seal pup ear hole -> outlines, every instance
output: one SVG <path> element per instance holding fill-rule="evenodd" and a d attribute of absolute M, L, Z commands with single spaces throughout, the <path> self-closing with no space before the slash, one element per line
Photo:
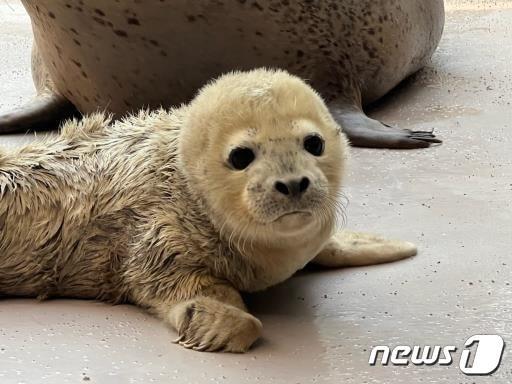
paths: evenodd
<path fill-rule="evenodd" d="M 228 158 L 228 162 L 231 167 L 236 170 L 244 170 L 253 162 L 255 158 L 255 154 L 253 150 L 249 148 L 245 147 L 238 147 L 231 150 Z"/>
<path fill-rule="evenodd" d="M 322 137 L 317 134 L 313 134 L 306 136 L 304 140 L 304 149 L 311 154 L 317 157 L 321 156 L 324 152 L 325 148 L 325 143 Z"/>

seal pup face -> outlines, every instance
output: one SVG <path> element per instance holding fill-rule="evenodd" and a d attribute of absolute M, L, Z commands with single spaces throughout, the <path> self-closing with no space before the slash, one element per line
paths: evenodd
<path fill-rule="evenodd" d="M 270 241 L 316 235 L 319 231 L 332 230 L 339 205 L 337 200 L 343 173 L 347 150 L 346 140 L 339 127 L 332 118 L 320 96 L 301 80 L 282 71 L 260 69 L 247 72 L 232 73 L 222 77 L 203 88 L 189 106 L 180 135 L 179 153 L 183 169 L 192 188 L 206 204 L 213 221 L 223 235 Z"/>

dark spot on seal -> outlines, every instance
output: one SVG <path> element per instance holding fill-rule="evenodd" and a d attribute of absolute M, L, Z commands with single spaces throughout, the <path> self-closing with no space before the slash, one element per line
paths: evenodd
<path fill-rule="evenodd" d="M 88 78 L 87 74 L 83 71 L 81 71 L 81 73 L 84 78 Z"/>
<path fill-rule="evenodd" d="M 77 67 L 81 68 L 82 66 L 83 65 L 79 62 L 73 59 L 71 60 Z"/>
<path fill-rule="evenodd" d="M 76 35 L 80 35 L 79 34 L 74 28 L 70 28 L 70 31 Z"/>
<path fill-rule="evenodd" d="M 74 43 L 79 46 L 81 46 L 81 44 L 77 39 L 73 39 Z"/>
<path fill-rule="evenodd" d="M 127 18 L 127 23 L 130 25 L 140 25 L 140 23 L 138 19 L 134 17 L 131 17 Z"/>
<path fill-rule="evenodd" d="M 104 26 L 105 24 L 106 26 L 106 22 L 102 19 L 100 17 L 94 16 L 93 19 L 95 21 L 99 24 Z"/>
<path fill-rule="evenodd" d="M 253 2 L 252 4 L 252 8 L 253 7 L 259 10 L 259 11 L 263 11 L 265 9 L 257 2 Z"/>
<path fill-rule="evenodd" d="M 188 15 L 187 18 L 188 21 L 190 22 L 194 22 L 196 19 L 196 17 L 192 15 Z"/>
<path fill-rule="evenodd" d="M 162 56 L 167 57 L 168 56 L 166 51 L 162 50 L 160 52 L 161 57 Z"/>
<path fill-rule="evenodd" d="M 56 17 L 54 13 L 50 11 L 49 13 L 48 11 L 48 14 L 50 18 L 55 19 Z"/>
<path fill-rule="evenodd" d="M 95 9 L 94 12 L 99 15 L 101 16 L 105 16 L 105 14 L 102 10 L 98 9 Z"/>
<path fill-rule="evenodd" d="M 148 41 L 154 46 L 158 47 L 159 45 L 158 41 L 152 39 Z"/>
<path fill-rule="evenodd" d="M 114 33 L 119 36 L 122 37 L 127 37 L 128 35 L 126 31 L 122 30 L 114 30 Z"/>

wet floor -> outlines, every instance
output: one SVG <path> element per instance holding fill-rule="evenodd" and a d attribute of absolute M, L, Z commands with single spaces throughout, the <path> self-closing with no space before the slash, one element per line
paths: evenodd
<path fill-rule="evenodd" d="M 271 290 L 249 297 L 250 308 L 264 323 L 264 339 L 246 355 L 211 354 L 188 351 L 170 343 L 176 334 L 137 308 L 129 306 L 110 306 L 95 302 L 10 300 L 0 301 L 0 383 L 171 383 L 254 383 L 510 383 L 512 379 L 512 352 L 506 348 L 500 369 L 490 377 L 464 376 L 457 367 L 465 340 L 475 334 L 499 334 L 512 346 L 512 206 L 512 1 L 449 0 L 445 35 L 430 65 L 371 110 L 372 115 L 388 123 L 410 129 L 433 129 L 445 141 L 441 147 L 416 151 L 388 151 L 353 149 L 347 192 L 350 200 L 347 226 L 416 242 L 421 252 L 413 259 L 388 265 L 331 271 L 310 270 Z M 16 1 L 0 0 L 0 111 L 5 111 L 29 99 L 33 93 L 29 69 L 30 35 L 29 21 Z M 369 366 L 368 359 L 374 345 L 458 346 L 452 366 Z M 28 137 L 1 136 L 1 145 L 16 145 Z"/>

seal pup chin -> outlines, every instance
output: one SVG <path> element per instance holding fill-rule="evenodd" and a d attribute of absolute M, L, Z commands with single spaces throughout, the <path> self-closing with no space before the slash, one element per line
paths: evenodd
<path fill-rule="evenodd" d="M 115 302 L 130 302 L 149 310 L 177 331 L 179 345 L 196 350 L 242 352 L 247 350 L 262 333 L 262 323 L 247 311 L 240 293 L 260 290 L 283 281 L 309 262 L 336 267 L 387 262 L 415 255 L 416 249 L 411 243 L 387 240 L 373 235 L 335 230 L 336 219 L 342 210 L 338 197 L 348 156 L 347 143 L 342 129 L 331 116 L 321 97 L 302 80 L 283 71 L 260 69 L 255 71 L 230 73 L 205 86 L 190 104 L 169 110 L 145 111 L 116 122 L 100 113 L 66 123 L 59 137 L 52 137 L 0 155 L 0 295 L 14 296 L 87 298 Z"/>

